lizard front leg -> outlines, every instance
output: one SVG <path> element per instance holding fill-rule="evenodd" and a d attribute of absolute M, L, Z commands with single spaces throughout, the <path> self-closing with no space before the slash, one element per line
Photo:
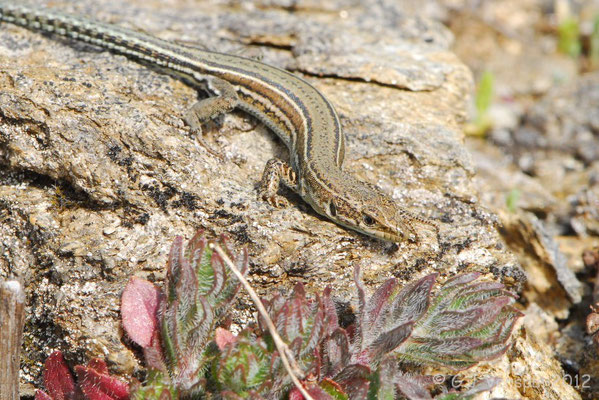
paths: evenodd
<path fill-rule="evenodd" d="M 422 242 L 422 239 L 420 234 L 416 228 L 414 223 L 418 224 L 418 223 L 426 225 L 434 230 L 438 241 L 439 233 L 439 225 L 435 222 L 426 218 L 418 216 L 406 210 L 402 209 L 399 211 L 400 220 L 398 224 L 402 231 L 410 241 L 417 243 Z"/>
<path fill-rule="evenodd" d="M 207 89 L 216 95 L 201 100 L 194 104 L 184 118 L 185 121 L 190 128 L 191 135 L 197 139 L 201 145 L 205 147 L 212 154 L 220 157 L 220 154 L 212 150 L 204 141 L 202 135 L 202 124 L 232 111 L 239 105 L 240 100 L 233 85 L 226 81 L 215 77 L 209 77 L 206 79 L 207 85 Z"/>
<path fill-rule="evenodd" d="M 277 158 L 273 158 L 267 162 L 262 177 L 259 187 L 259 197 L 275 207 L 283 207 L 288 205 L 288 200 L 277 194 L 280 184 L 281 183 L 292 190 L 297 192 L 297 175 L 291 166 L 284 161 Z"/>

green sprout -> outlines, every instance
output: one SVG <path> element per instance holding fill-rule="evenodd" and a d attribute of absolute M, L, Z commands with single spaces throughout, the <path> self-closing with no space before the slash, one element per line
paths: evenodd
<path fill-rule="evenodd" d="M 580 39 L 580 29 L 578 20 L 574 17 L 571 16 L 564 19 L 558 26 L 558 33 L 559 37 L 558 48 L 561 52 L 570 56 L 576 58 L 581 54 L 582 46 Z"/>
<path fill-rule="evenodd" d="M 518 201 L 520 197 L 521 193 L 519 189 L 515 188 L 514 188 L 507 194 L 506 199 L 506 206 L 509 212 L 511 213 L 515 213 L 517 208 Z"/>
<path fill-rule="evenodd" d="M 471 136 L 483 137 L 492 126 L 492 122 L 488 114 L 488 111 L 494 98 L 494 81 L 495 79 L 493 73 L 487 70 L 482 75 L 478 83 L 475 99 L 476 116 L 466 127 L 466 133 Z"/>

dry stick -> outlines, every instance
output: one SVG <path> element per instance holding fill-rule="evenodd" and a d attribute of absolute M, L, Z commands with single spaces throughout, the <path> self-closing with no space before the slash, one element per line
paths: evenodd
<path fill-rule="evenodd" d="M 262 303 L 257 294 L 243 275 L 219 245 L 212 243 L 208 246 L 218 253 L 225 263 L 241 283 L 250 296 L 256 307 L 259 313 L 265 321 L 270 334 L 279 353 L 284 366 L 296 387 L 301 393 L 306 400 L 314 400 L 309 393 L 305 390 L 298 377 L 305 375 L 299 367 L 286 343 L 282 340 Z"/>
<path fill-rule="evenodd" d="M 0 282 L 0 399 L 5 400 L 19 400 L 19 381 L 20 353 L 25 315 L 25 295 L 19 282 L 15 281 Z"/>

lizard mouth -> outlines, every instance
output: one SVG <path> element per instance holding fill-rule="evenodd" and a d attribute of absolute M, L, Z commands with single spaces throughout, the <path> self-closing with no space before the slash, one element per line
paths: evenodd
<path fill-rule="evenodd" d="M 383 238 L 388 241 L 396 243 L 403 241 L 403 237 L 393 232 L 383 232 L 382 235 Z"/>

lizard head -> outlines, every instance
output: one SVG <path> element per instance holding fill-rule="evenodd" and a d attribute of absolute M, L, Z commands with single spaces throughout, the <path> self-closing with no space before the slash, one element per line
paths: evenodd
<path fill-rule="evenodd" d="M 416 216 L 397 204 L 392 198 L 373 186 L 345 175 L 344 191 L 338 191 L 339 196 L 330 196 L 320 203 L 325 206 L 321 212 L 334 221 L 343 226 L 373 237 L 393 242 L 400 242 L 406 240 L 418 240 L 418 235 L 411 222 L 419 221 L 433 226 L 432 222 Z"/>

